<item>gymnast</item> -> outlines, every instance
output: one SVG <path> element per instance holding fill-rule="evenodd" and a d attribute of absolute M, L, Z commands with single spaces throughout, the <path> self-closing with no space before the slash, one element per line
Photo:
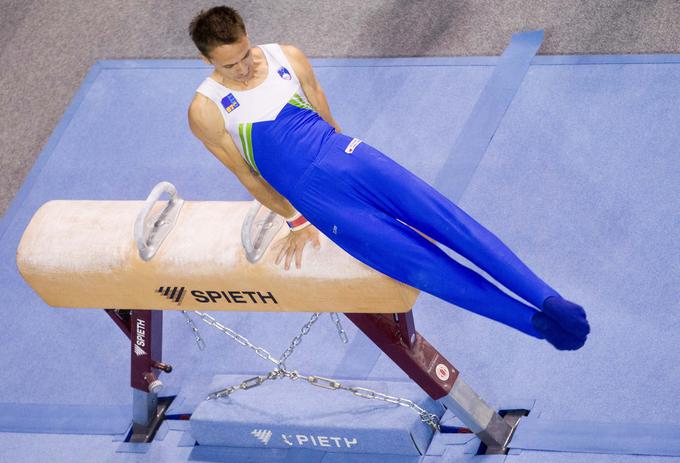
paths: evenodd
<path fill-rule="evenodd" d="M 577 350 L 585 344 L 590 328 L 583 308 L 565 299 L 536 275 L 498 238 L 424 181 L 364 141 L 344 135 L 332 116 L 325 96 L 305 55 L 291 45 L 269 44 L 251 47 L 243 20 L 234 9 L 222 5 L 199 13 L 191 22 L 189 32 L 204 61 L 215 68 L 199 86 L 188 110 L 189 125 L 194 135 L 229 169 L 259 202 L 287 219 L 291 232 L 279 244 L 277 264 L 285 257 L 285 270 L 289 269 L 293 256 L 298 269 L 306 243 L 319 247 L 319 231 L 361 262 L 397 280 L 478 314 L 492 319 L 539 339 L 545 339 L 559 350 Z M 427 238 L 443 244 L 468 259 L 535 308 L 508 296 L 479 274 L 458 263 Z"/>

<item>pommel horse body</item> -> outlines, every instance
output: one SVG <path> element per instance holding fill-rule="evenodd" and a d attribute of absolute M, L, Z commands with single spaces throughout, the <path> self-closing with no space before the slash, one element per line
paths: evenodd
<path fill-rule="evenodd" d="M 131 341 L 131 385 L 133 389 L 133 424 L 131 441 L 147 442 L 152 439 L 165 411 L 157 396 L 162 386 L 159 376 L 161 371 L 169 373 L 173 368 L 162 362 L 162 310 L 325 312 L 342 312 L 431 397 L 452 411 L 487 447 L 487 453 L 505 453 L 520 417 L 512 414 L 502 416 L 479 397 L 462 379 L 459 371 L 415 329 L 412 309 L 419 292 L 362 264 L 322 235 L 320 250 L 307 258 L 299 270 L 286 271 L 274 263 L 275 254 L 268 250 L 269 243 L 287 234 L 282 218 L 253 202 L 192 202 L 181 199 L 172 184 L 161 182 L 145 201 L 49 201 L 36 212 L 23 235 L 17 251 L 17 266 L 25 280 L 48 305 L 55 307 L 104 309 Z M 167 202 L 159 200 L 164 193 L 171 197 Z"/>

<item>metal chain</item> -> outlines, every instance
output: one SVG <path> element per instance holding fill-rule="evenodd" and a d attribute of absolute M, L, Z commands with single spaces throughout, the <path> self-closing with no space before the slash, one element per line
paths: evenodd
<path fill-rule="evenodd" d="M 238 343 L 253 350 L 260 357 L 273 363 L 279 367 L 279 361 L 275 358 L 265 349 L 254 345 L 246 338 L 220 323 L 211 316 L 203 312 L 195 311 L 196 314 L 206 323 L 224 333 Z"/>
<path fill-rule="evenodd" d="M 266 375 L 262 376 L 257 376 L 250 378 L 235 386 L 231 386 L 214 392 L 210 394 L 206 397 L 206 400 L 212 400 L 227 397 L 238 390 L 246 390 L 260 385 L 267 380 L 279 378 L 283 371 L 277 368 Z"/>
<path fill-rule="evenodd" d="M 187 313 L 186 311 L 182 310 L 181 312 L 185 318 L 187 323 L 190 327 L 193 333 L 196 342 L 198 346 L 201 351 L 205 349 L 205 342 L 202 338 L 198 329 L 193 322 L 193 321 Z"/>
<path fill-rule="evenodd" d="M 347 334 L 342 327 L 341 321 L 338 313 L 331 312 L 330 315 L 331 319 L 334 321 L 339 335 L 343 343 L 346 344 L 348 343 L 348 338 Z"/>
<path fill-rule="evenodd" d="M 209 395 L 205 400 L 214 400 L 229 396 L 233 393 L 239 390 L 246 390 L 260 385 L 269 380 L 278 379 L 284 377 L 293 380 L 301 379 L 314 386 L 330 390 L 344 390 L 350 392 L 355 396 L 367 399 L 378 400 L 412 409 L 418 414 L 422 422 L 430 426 L 434 431 L 440 431 L 439 417 L 435 414 L 431 413 L 419 406 L 414 402 L 408 399 L 392 396 L 367 388 L 352 386 L 346 386 L 336 380 L 319 376 L 310 375 L 308 376 L 299 374 L 297 371 L 290 371 L 283 369 L 274 369 L 266 375 L 252 377 L 235 386 L 231 386 L 214 392 Z"/>
<path fill-rule="evenodd" d="M 301 332 L 293 340 L 278 361 L 266 349 L 254 345 L 246 338 L 220 323 L 208 314 L 196 311 L 195 313 L 206 323 L 227 335 L 240 344 L 253 350 L 258 356 L 275 364 L 277 368 L 271 371 L 266 375 L 257 376 L 247 379 L 238 385 L 228 387 L 214 392 L 208 395 L 206 400 L 213 400 L 226 397 L 239 390 L 246 390 L 260 385 L 269 380 L 279 379 L 284 377 L 293 380 L 303 379 L 313 386 L 331 390 L 345 390 L 360 398 L 378 400 L 406 407 L 415 411 L 420 417 L 421 421 L 432 427 L 435 431 L 439 430 L 439 419 L 437 415 L 430 413 L 412 401 L 408 399 L 391 396 L 367 388 L 346 386 L 333 379 L 311 375 L 307 376 L 301 375 L 296 371 L 288 371 L 285 367 L 285 360 L 291 356 L 297 346 L 301 343 L 302 337 L 308 334 L 313 324 L 318 320 L 320 313 L 314 313 L 308 322 L 301 328 Z"/>
<path fill-rule="evenodd" d="M 284 352 L 281 356 L 278 362 L 281 369 L 285 370 L 285 361 L 291 356 L 295 349 L 302 341 L 302 337 L 308 334 L 313 324 L 319 319 L 320 313 L 316 311 L 312 316 L 308 322 L 301 328 L 300 334 L 296 335 L 291 342 L 288 348 Z"/>
<path fill-rule="evenodd" d="M 320 313 L 318 312 L 314 313 L 310 319 L 301 329 L 301 333 L 294 337 L 289 346 L 278 361 L 265 349 L 254 345 L 245 337 L 218 322 L 215 318 L 203 312 L 195 311 L 194 313 L 200 317 L 205 323 L 217 329 L 230 337 L 243 346 L 251 348 L 257 355 L 266 360 L 270 361 L 278 366 L 282 366 L 285 370 L 285 360 L 291 356 L 295 349 L 302 342 L 302 337 L 309 333 L 312 325 L 318 320 Z M 193 324 L 185 311 L 182 311 L 190 322 L 195 333 L 198 333 L 198 330 Z M 338 329 L 340 334 L 347 338 L 345 331 L 343 331 L 341 325 Z M 336 323 L 336 327 L 339 325 L 339 319 Z"/>
<path fill-rule="evenodd" d="M 419 414 L 421 421 L 431 426 L 434 430 L 439 431 L 439 419 L 437 415 L 430 413 L 411 400 L 388 395 L 371 389 L 352 386 L 346 386 L 335 380 L 328 378 L 317 376 L 299 376 L 303 379 L 315 386 L 327 389 L 334 390 L 340 389 L 350 392 L 356 396 L 367 399 L 379 400 L 413 409 Z"/>

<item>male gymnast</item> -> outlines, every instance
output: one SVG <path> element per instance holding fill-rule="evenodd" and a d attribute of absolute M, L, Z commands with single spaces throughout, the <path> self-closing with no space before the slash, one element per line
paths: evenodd
<path fill-rule="evenodd" d="M 305 55 L 292 45 L 269 44 L 251 47 L 243 20 L 234 9 L 223 6 L 203 11 L 192 20 L 189 32 L 204 61 L 215 68 L 199 86 L 188 112 L 190 128 L 194 134 L 239 180 L 258 201 L 287 220 L 292 232 L 280 244 L 276 264 L 285 256 L 285 270 L 289 269 L 293 256 L 300 269 L 303 250 L 308 242 L 319 247 L 319 231 L 361 262 L 397 280 L 478 314 L 492 319 L 539 339 L 545 339 L 559 350 L 577 350 L 585 344 L 590 328 L 583 308 L 565 299 L 537 276 L 499 239 L 428 184 L 367 143 L 343 134 L 332 116 L 324 93 Z M 426 237 L 441 243 L 468 259 L 534 307 L 508 296 L 479 274 L 456 262 Z"/>

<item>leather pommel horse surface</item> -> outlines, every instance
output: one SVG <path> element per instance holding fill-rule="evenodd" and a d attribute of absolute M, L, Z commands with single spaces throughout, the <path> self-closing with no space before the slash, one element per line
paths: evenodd
<path fill-rule="evenodd" d="M 274 263 L 277 254 L 269 248 L 257 263 L 249 263 L 241 239 L 241 228 L 250 206 L 251 202 L 184 201 L 174 224 L 154 256 L 147 261 L 140 257 L 133 230 L 144 201 L 57 201 L 45 203 L 35 214 L 24 232 L 17 251 L 17 265 L 22 276 L 46 303 L 56 307 L 133 309 L 344 312 L 349 313 L 392 313 L 410 311 L 419 292 L 372 269 L 355 259 L 324 236 L 320 235 L 321 247 L 316 251 L 309 243 L 303 254 L 301 270 L 293 262 L 289 271 Z M 169 201 L 158 201 L 152 205 L 157 214 Z M 274 239 L 275 243 L 289 232 L 284 225 Z"/>

